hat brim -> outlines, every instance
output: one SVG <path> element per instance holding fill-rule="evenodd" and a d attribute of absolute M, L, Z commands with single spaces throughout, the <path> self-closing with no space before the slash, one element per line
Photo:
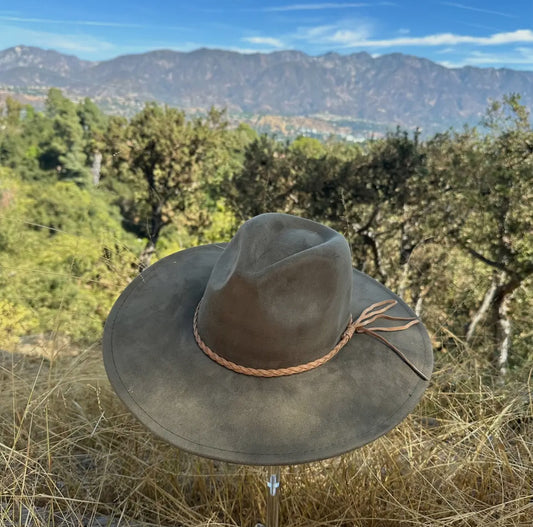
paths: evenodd
<path fill-rule="evenodd" d="M 128 409 L 154 434 L 181 449 L 204 457 L 241 464 L 262 465 L 298 464 L 333 457 L 362 446 L 391 430 L 413 410 L 429 383 L 418 376 L 387 347 L 371 336 L 358 334 L 331 360 L 314 370 L 290 376 L 274 378 L 253 377 L 233 372 L 212 361 L 197 347 L 192 330 L 194 312 L 201 298 L 213 267 L 223 250 L 224 245 L 212 244 L 182 251 L 161 259 L 133 280 L 115 303 L 105 325 L 103 347 L 105 367 L 111 384 Z M 398 297 L 382 285 L 363 273 L 353 270 L 352 314 L 356 318 L 364 308 L 378 301 L 392 298 L 399 302 L 389 314 L 414 317 L 412 310 Z M 433 358 L 429 336 L 421 323 L 406 330 L 387 333 L 387 339 L 401 350 L 428 378 L 432 370 Z"/>

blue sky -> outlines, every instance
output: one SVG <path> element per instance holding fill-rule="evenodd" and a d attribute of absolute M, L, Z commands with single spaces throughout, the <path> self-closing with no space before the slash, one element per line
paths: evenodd
<path fill-rule="evenodd" d="M 398 52 L 425 57 L 449 67 L 468 65 L 483 67 L 506 67 L 533 71 L 533 0 L 480 0 L 444 1 L 429 0 L 361 1 L 277 0 L 258 2 L 250 0 L 171 0 L 160 1 L 130 0 L 98 1 L 22 0 L 12 1 L 0 0 L 0 49 L 21 44 L 53 49 L 89 60 L 104 60 L 120 55 L 164 48 L 180 51 L 189 51 L 202 47 L 225 49 L 243 52 L 269 52 L 284 49 L 297 49 L 312 55 L 319 55 L 332 51 L 347 54 L 364 50 L 374 55 Z"/>

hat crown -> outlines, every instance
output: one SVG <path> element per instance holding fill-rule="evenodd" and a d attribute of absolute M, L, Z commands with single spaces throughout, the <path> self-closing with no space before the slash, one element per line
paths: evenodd
<path fill-rule="evenodd" d="M 198 330 L 204 342 L 218 355 L 241 366 L 264 369 L 285 368 L 307 363 L 323 356 L 335 346 L 349 321 L 352 286 L 352 270 L 350 249 L 344 237 L 332 229 L 312 221 L 284 214 L 268 213 L 253 218 L 242 225 L 215 264 L 204 293 L 198 315 Z"/>

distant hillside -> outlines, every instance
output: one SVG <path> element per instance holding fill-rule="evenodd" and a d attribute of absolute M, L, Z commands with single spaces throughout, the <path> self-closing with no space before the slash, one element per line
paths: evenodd
<path fill-rule="evenodd" d="M 101 62 L 91 62 L 40 48 L 18 46 L 0 52 L 0 85 L 9 90 L 16 90 L 26 95 L 36 94 L 51 86 L 58 86 L 71 96 L 89 96 L 108 109 L 124 113 L 148 100 L 156 100 L 190 110 L 203 110 L 213 105 L 226 107 L 233 114 L 272 114 L 282 116 L 318 116 L 324 121 L 335 122 L 352 130 L 377 129 L 385 125 L 420 126 L 427 131 L 438 130 L 468 122 L 476 122 L 486 109 L 488 101 L 512 92 L 520 92 L 524 105 L 531 106 L 533 102 L 533 73 L 506 69 L 464 67 L 459 69 L 449 69 L 425 59 L 396 53 L 373 58 L 366 52 L 343 55 L 332 53 L 315 57 L 296 51 L 283 51 L 266 54 L 242 54 L 228 51 L 201 49 L 188 53 L 163 50 L 136 55 L 128 55 Z"/>

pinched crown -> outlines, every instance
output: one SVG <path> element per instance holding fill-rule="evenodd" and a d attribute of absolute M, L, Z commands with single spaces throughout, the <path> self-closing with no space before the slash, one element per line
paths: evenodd
<path fill-rule="evenodd" d="M 288 215 L 270 213 L 258 216 L 244 223 L 223 252 L 213 269 L 198 311 L 198 328 L 204 342 L 221 357 L 241 365 L 254 368 L 285 368 L 309 362 L 321 357 L 335 346 L 350 320 L 350 302 L 352 291 L 352 270 L 350 249 L 344 237 L 332 229 L 312 221 Z"/>

